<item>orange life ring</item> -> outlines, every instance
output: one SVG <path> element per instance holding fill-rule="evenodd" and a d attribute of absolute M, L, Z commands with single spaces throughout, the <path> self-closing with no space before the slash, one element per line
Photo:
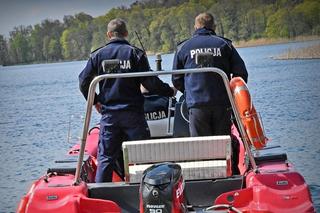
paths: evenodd
<path fill-rule="evenodd" d="M 264 132 L 260 123 L 260 120 L 253 104 L 249 90 L 246 84 L 243 79 L 239 77 L 236 77 L 231 79 L 230 83 L 230 87 L 232 92 L 236 107 L 240 115 L 241 121 L 245 129 L 248 138 L 250 142 L 256 149 L 264 148 L 267 142 L 267 139 L 264 134 Z"/>

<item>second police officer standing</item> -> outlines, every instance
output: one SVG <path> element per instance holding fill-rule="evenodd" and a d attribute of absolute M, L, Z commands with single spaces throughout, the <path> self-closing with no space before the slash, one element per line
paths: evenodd
<path fill-rule="evenodd" d="M 213 73 L 206 72 L 206 73 L 183 74 L 173 75 L 172 80 L 174 87 L 186 94 L 186 102 L 189 112 L 189 128 L 191 136 L 227 135 L 231 135 L 231 111 L 229 110 L 230 104 L 222 79 Z M 241 76 L 246 82 L 248 74 L 244 63 L 238 53 L 229 40 L 216 35 L 215 31 L 214 17 L 208 13 L 200 13 L 195 19 L 195 31 L 192 37 L 178 45 L 173 64 L 173 69 L 184 69 L 197 68 L 198 66 L 195 61 L 197 53 L 209 52 L 212 54 L 214 66 L 221 69 L 226 73 L 228 77 L 233 76 Z"/>

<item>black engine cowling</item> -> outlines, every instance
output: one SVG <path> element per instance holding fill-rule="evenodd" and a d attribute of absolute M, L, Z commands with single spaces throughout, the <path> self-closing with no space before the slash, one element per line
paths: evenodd
<path fill-rule="evenodd" d="M 184 188 L 184 182 L 182 174 L 181 168 L 178 164 L 170 163 L 163 163 L 159 164 L 155 164 L 144 171 L 143 176 L 140 187 L 140 213 L 182 213 L 187 212 L 185 201 Z"/>

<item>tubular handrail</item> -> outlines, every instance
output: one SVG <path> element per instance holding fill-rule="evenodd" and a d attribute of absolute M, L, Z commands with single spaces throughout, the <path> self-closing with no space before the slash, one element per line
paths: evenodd
<path fill-rule="evenodd" d="M 167 134 L 168 136 L 172 136 L 173 134 L 173 132 L 170 132 L 171 128 L 171 117 L 172 105 L 173 101 L 171 96 L 169 99 L 168 110 L 168 115 L 167 130 Z"/>
<path fill-rule="evenodd" d="M 114 78 L 144 77 L 151 76 L 178 74 L 198 73 L 203 72 L 211 72 L 219 74 L 222 78 L 230 101 L 237 123 L 241 134 L 245 149 L 252 167 L 253 167 L 253 171 L 257 172 L 257 166 L 250 148 L 248 138 L 246 134 L 245 130 L 241 122 L 241 119 L 236 107 L 230 88 L 229 80 L 226 74 L 222 70 L 218 68 L 211 67 L 209 68 L 203 68 L 189 69 L 166 71 L 158 71 L 142 72 L 128 73 L 112 74 L 108 74 L 100 75 L 94 78 L 91 83 L 89 88 L 87 100 L 87 105 L 85 119 L 82 133 L 80 149 L 79 154 L 75 176 L 74 185 L 80 184 L 80 175 L 84 154 L 87 136 L 88 131 L 91 117 L 92 109 L 94 101 L 94 96 L 96 89 L 97 84 L 102 80 Z"/>

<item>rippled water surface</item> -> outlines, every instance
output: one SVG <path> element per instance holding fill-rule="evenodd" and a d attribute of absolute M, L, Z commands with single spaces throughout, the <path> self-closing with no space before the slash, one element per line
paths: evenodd
<path fill-rule="evenodd" d="M 45 173 L 54 160 L 65 154 L 75 141 L 81 130 L 81 118 L 85 111 L 85 102 L 78 89 L 78 75 L 84 66 L 85 61 L 75 62 L 32 65 L 4 67 L 0 67 L 0 153 L 0 212 L 13 212 L 22 196 L 26 193 L 33 181 Z M 237 49 L 247 65 L 249 76 L 249 87 L 253 97 L 256 108 L 262 115 L 267 135 L 271 140 L 270 145 L 281 145 L 288 155 L 289 159 L 304 177 L 310 188 L 316 208 L 320 213 L 320 171 L 319 167 L 320 155 L 320 60 L 273 60 L 271 56 L 279 55 L 289 48 L 295 48 L 313 44 L 317 42 L 304 42 Z M 163 55 L 163 69 L 171 69 L 173 55 Z M 68 142 L 67 137 L 70 119 L 72 124 L 71 133 L 72 139 Z M 99 116 L 93 112 L 93 123 L 98 122 Z M 151 65 L 155 70 L 154 57 L 149 57 Z"/>

